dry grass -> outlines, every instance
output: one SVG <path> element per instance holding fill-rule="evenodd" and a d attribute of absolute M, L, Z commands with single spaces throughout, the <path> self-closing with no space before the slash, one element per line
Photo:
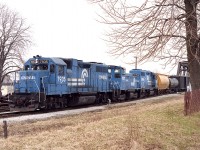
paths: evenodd
<path fill-rule="evenodd" d="M 17 123 L 9 126 L 9 138 L 5 140 L 0 137 L 0 149 L 6 149 L 10 150 L 17 149 L 39 149 L 43 150 L 52 149 L 58 150 L 65 149 L 80 149 L 84 150 L 95 149 L 125 149 L 123 150 L 132 149 L 182 149 L 200 149 L 200 112 L 192 116 L 188 117 L 183 116 L 183 96 L 180 96 L 175 99 L 170 98 L 170 100 L 160 101 L 156 103 L 142 103 L 135 105 L 125 107 L 113 108 L 100 112 L 94 112 L 59 118 L 54 118 L 42 121 L 35 121 L 24 123 Z M 0 133 L 2 133 L 2 129 L 0 129 Z"/>

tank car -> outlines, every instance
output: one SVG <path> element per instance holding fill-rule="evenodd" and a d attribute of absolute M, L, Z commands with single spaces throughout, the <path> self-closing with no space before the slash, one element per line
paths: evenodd
<path fill-rule="evenodd" d="M 157 79 L 158 90 L 158 94 L 162 94 L 169 93 L 169 89 L 170 81 L 168 75 L 156 73 Z"/>
<path fill-rule="evenodd" d="M 171 82 L 172 87 L 171 85 L 170 88 L 170 89 L 175 92 L 183 92 L 187 91 L 187 87 L 189 86 L 189 78 L 188 76 L 184 76 L 172 75 L 173 76 L 169 76 L 169 78 Z"/>
<path fill-rule="evenodd" d="M 90 104 L 97 102 L 102 102 L 106 101 L 108 96 L 109 90 L 108 70 L 108 66 L 104 64 L 100 63 L 90 62 L 83 62 L 82 60 L 61 58 L 48 58 L 42 57 L 37 55 L 27 61 L 24 65 L 24 69 L 19 72 L 19 80 L 15 80 L 14 85 L 14 93 L 10 97 L 9 103 L 10 110 L 19 111 L 33 111 L 37 109 L 41 109 L 62 108 L 62 107 L 79 105 Z"/>

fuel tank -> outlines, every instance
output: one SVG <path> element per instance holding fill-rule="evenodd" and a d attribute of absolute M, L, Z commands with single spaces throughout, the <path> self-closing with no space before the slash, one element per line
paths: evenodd
<path fill-rule="evenodd" d="M 81 97 L 77 97 L 72 100 L 68 102 L 68 106 L 75 106 L 86 105 L 95 103 L 96 99 L 96 96 L 79 96 Z"/>

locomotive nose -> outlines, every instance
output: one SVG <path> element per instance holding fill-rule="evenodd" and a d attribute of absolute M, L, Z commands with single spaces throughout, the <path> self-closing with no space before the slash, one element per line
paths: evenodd
<path fill-rule="evenodd" d="M 43 79 L 44 77 L 48 77 L 48 71 L 27 71 L 29 72 L 25 71 L 27 72 L 21 72 L 20 76 L 20 80 L 19 84 L 20 88 L 19 90 L 21 90 L 18 92 L 23 93 L 37 93 L 42 91 L 44 86 L 44 84 L 43 86 L 44 80 L 48 80 L 46 79 L 47 78 Z"/>

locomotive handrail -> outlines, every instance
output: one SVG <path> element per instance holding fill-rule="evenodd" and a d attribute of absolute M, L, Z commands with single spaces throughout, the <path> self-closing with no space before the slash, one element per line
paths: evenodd
<path fill-rule="evenodd" d="M 37 84 L 35 78 L 34 81 L 38 89 L 39 93 L 39 104 L 40 102 L 40 90 L 38 85 Z"/>
<path fill-rule="evenodd" d="M 120 86 L 118 82 L 112 81 L 111 80 L 112 83 L 111 84 L 113 89 L 116 90 L 120 88 Z"/>
<path fill-rule="evenodd" d="M 46 101 L 46 92 L 44 84 L 44 78 L 50 77 L 48 76 L 43 76 L 42 79 L 42 83 L 44 91 L 44 97 L 45 95 L 44 99 L 45 98 L 44 100 Z"/>
<path fill-rule="evenodd" d="M 10 83 L 12 84 L 11 85 L 13 89 L 13 91 L 11 93 L 9 89 L 7 100 L 10 101 L 10 94 L 14 92 L 14 83 L 16 81 L 14 81 Z"/>

